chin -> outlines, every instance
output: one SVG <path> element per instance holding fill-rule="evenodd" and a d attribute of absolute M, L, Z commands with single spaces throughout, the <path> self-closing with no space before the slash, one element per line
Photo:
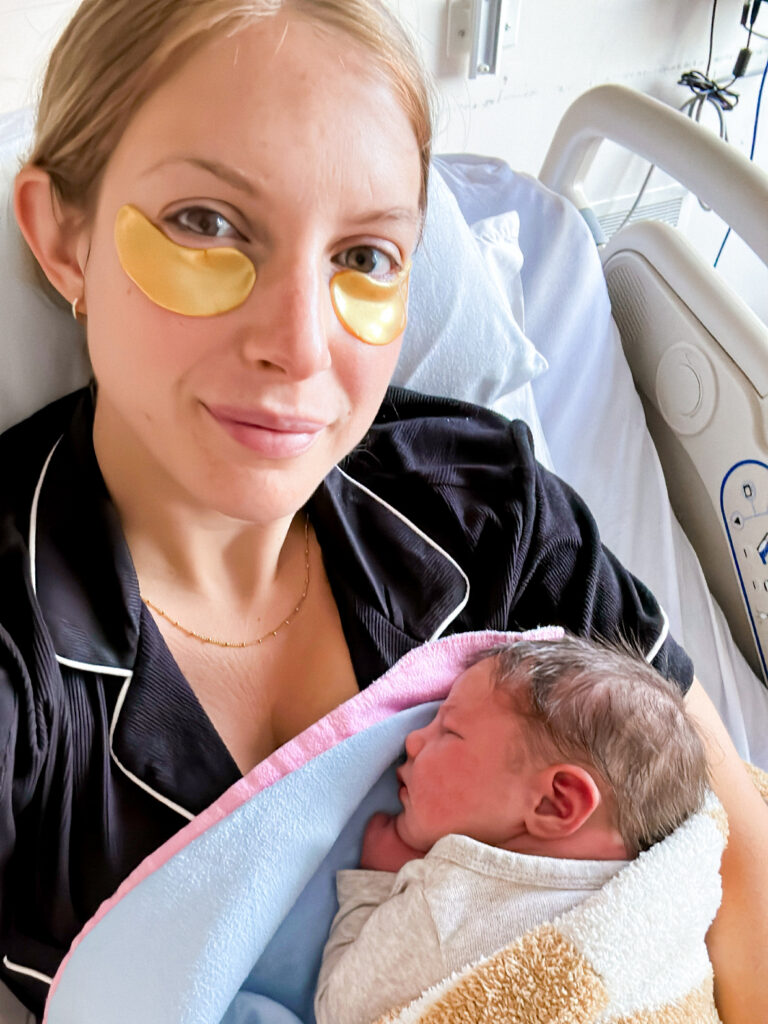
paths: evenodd
<path fill-rule="evenodd" d="M 401 813 L 395 820 L 395 826 L 398 836 L 403 843 L 411 849 L 420 853 L 424 853 L 428 851 L 434 843 L 424 841 L 424 838 L 414 834 Z"/>
<path fill-rule="evenodd" d="M 395 819 L 395 829 L 400 840 L 410 846 L 414 846 L 412 838 L 409 833 L 408 825 L 404 817 L 404 812 L 400 812 Z"/>
<path fill-rule="evenodd" d="M 227 495 L 221 491 L 214 494 L 201 496 L 200 505 L 228 519 L 251 524 L 267 524 L 292 519 L 304 506 L 311 496 L 311 492 L 305 496 L 287 496 L 283 498 L 265 494 L 263 487 L 255 493 L 238 493 Z"/>
<path fill-rule="evenodd" d="M 268 523 L 291 517 L 306 505 L 326 474 L 324 466 L 299 474 L 294 467 L 267 467 L 258 469 L 217 462 L 209 470 L 196 476 L 189 474 L 181 483 L 196 503 L 202 508 L 239 521 L 257 523 Z"/>

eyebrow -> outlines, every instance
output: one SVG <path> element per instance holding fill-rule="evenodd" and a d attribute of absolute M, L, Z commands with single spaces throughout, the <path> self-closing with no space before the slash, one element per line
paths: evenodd
<path fill-rule="evenodd" d="M 185 163 L 210 173 L 250 196 L 255 197 L 259 195 L 259 190 L 245 174 L 219 161 L 191 155 L 179 155 L 163 159 L 148 169 L 143 176 L 153 173 L 161 167 L 175 163 Z M 349 223 L 355 226 L 376 221 L 388 221 L 411 224 L 420 223 L 421 213 L 418 208 L 394 207 L 380 210 L 364 211 L 358 216 L 350 218 Z"/>
<path fill-rule="evenodd" d="M 353 225 L 361 225 L 368 222 L 391 221 L 395 222 L 412 224 L 419 223 L 421 219 L 421 215 L 419 209 L 404 207 L 394 207 L 396 208 L 370 211 L 366 211 L 359 216 L 350 218 L 349 223 Z"/>
<path fill-rule="evenodd" d="M 444 722 L 446 717 L 450 716 L 452 722 L 457 713 L 454 705 L 448 705 L 444 702 L 438 710 L 438 713 L 441 717 L 441 722 Z"/>
<path fill-rule="evenodd" d="M 447 732 L 453 733 L 463 738 L 466 737 L 465 727 L 460 718 L 457 719 L 455 716 L 451 715 L 450 717 L 442 717 L 440 724 L 441 728 Z"/>
<path fill-rule="evenodd" d="M 229 166 L 218 161 L 195 156 L 174 156 L 162 160 L 155 164 L 146 171 L 145 175 L 153 173 L 161 167 L 174 163 L 185 163 L 204 170 L 225 181 L 238 190 L 255 197 L 259 192 L 255 185 L 242 173 Z"/>

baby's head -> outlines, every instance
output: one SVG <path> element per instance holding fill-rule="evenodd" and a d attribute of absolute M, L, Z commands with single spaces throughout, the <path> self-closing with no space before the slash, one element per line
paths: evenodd
<path fill-rule="evenodd" d="M 406 737 L 406 763 L 399 771 L 403 809 L 397 819 L 397 831 L 405 843 L 424 852 L 445 834 L 460 833 L 491 845 L 530 854 L 583 859 L 614 859 L 632 857 L 670 833 L 702 804 L 708 780 L 704 745 L 686 713 L 681 693 L 635 654 L 580 638 L 566 637 L 558 641 L 508 643 L 477 653 L 456 681 L 432 723 Z"/>

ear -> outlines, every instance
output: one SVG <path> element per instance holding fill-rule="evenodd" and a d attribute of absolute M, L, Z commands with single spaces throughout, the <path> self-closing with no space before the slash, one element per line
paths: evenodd
<path fill-rule="evenodd" d="M 81 211 L 66 210 L 56 198 L 49 175 L 38 167 L 27 165 L 18 173 L 15 183 L 14 210 L 21 232 L 46 276 L 56 290 L 71 304 L 74 299 L 79 299 L 78 312 L 84 313 L 84 271 L 87 260 L 89 243 L 85 231 L 85 220 Z"/>
<path fill-rule="evenodd" d="M 586 822 L 601 803 L 601 795 L 599 789 L 589 772 L 580 766 L 569 764 L 550 766 L 539 777 L 541 798 L 527 821 L 528 831 L 539 838 L 552 839 L 572 835 Z"/>

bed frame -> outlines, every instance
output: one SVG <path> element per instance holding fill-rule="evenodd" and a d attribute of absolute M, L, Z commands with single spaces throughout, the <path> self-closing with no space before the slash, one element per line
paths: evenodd
<path fill-rule="evenodd" d="M 625 352 L 664 471 L 672 506 L 698 555 L 709 586 L 728 619 L 735 640 L 755 671 L 768 681 L 768 329 L 673 227 L 645 220 L 618 231 L 600 250 L 604 273 Z M 560 123 L 540 173 L 540 181 L 572 201 L 591 226 L 596 222 L 584 192 L 584 180 L 602 141 L 608 139 L 645 158 L 675 178 L 724 219 L 768 266 L 768 176 L 736 150 L 690 119 L 654 99 L 619 85 L 593 88 L 574 103 Z"/>

